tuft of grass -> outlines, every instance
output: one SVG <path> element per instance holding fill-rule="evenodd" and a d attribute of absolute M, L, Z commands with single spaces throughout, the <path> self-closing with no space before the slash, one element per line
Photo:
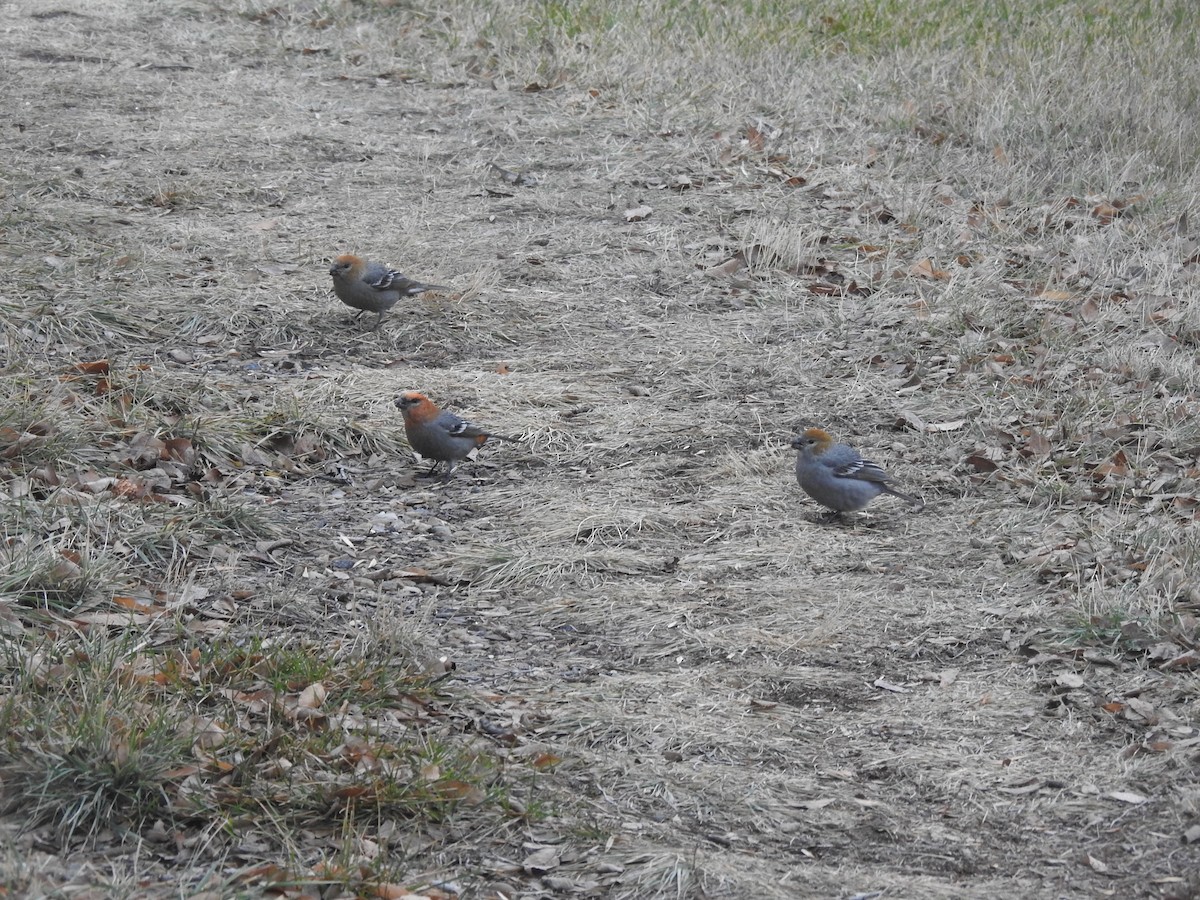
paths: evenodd
<path fill-rule="evenodd" d="M 331 819 L 352 825 L 360 835 L 398 817 L 424 828 L 451 821 L 469 829 L 499 816 L 528 819 L 535 768 L 513 765 L 495 743 L 459 736 L 439 710 L 449 697 L 406 662 L 358 650 L 330 653 L 328 647 L 296 642 L 274 645 L 264 640 L 151 650 L 131 639 L 97 636 L 78 641 L 65 639 L 28 654 L 10 648 L 0 721 L 5 733 L 0 749 L 0 772 L 7 787 L 7 809 L 29 828 L 48 826 L 62 846 L 95 842 L 103 831 L 140 833 L 155 822 L 219 831 L 254 826 L 284 847 L 297 827 L 320 827 Z"/>
<path fill-rule="evenodd" d="M 30 499 L 5 506 L 0 514 L 0 532 L 6 537 L 0 549 L 0 596 L 18 599 L 23 605 L 69 612 L 85 604 L 142 583 L 156 584 L 184 579 L 194 564 L 195 550 L 213 543 L 232 542 L 269 536 L 276 530 L 255 507 L 218 494 L 197 502 L 135 502 L 111 496 L 82 496 L 65 488 L 50 491 L 41 503 Z"/>
<path fill-rule="evenodd" d="M 5 735 L 0 747 L 0 772 L 7 787 L 5 801 L 9 812 L 19 812 L 26 827 L 49 826 L 61 846 L 93 842 L 106 829 L 138 830 L 157 819 L 173 819 L 169 774 L 189 759 L 192 737 L 186 729 L 187 713 L 175 706 L 147 703 L 147 693 L 129 679 L 121 664 L 121 643 L 95 642 L 68 653 L 21 656 L 9 651 L 9 689 L 0 707 L 0 725 Z"/>
<path fill-rule="evenodd" d="M 396 453 L 402 445 L 395 429 L 364 419 L 353 383 L 318 384 L 306 401 L 282 389 L 249 396 L 222 379 L 201 379 L 156 363 L 135 363 L 132 352 L 68 363 L 18 350 L 0 373 L 0 472 L 8 498 L 0 508 L 0 597 L 18 598 L 23 605 L 67 611 L 141 583 L 155 585 L 185 579 L 196 564 L 196 548 L 272 536 L 275 529 L 264 513 L 260 494 L 277 493 L 287 478 L 307 476 L 338 457 Z M 69 320 L 61 326 L 87 329 L 87 321 Z M 82 344 L 82 334 L 73 334 L 70 341 Z"/>
<path fill-rule="evenodd" d="M 102 596 L 122 581 L 120 569 L 112 559 L 88 549 L 63 548 L 42 544 L 24 536 L 9 535 L 0 549 L 0 598 L 16 601 L 24 606 L 66 612 L 77 609 Z M 20 527 L 29 527 L 31 518 L 14 519 Z"/>

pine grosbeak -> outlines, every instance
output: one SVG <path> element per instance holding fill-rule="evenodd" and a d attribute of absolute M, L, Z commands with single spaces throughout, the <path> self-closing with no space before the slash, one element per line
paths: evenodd
<path fill-rule="evenodd" d="M 466 458 L 472 450 L 483 445 L 489 438 L 520 443 L 519 439 L 488 432 L 437 406 L 424 395 L 415 391 L 405 391 L 394 402 L 403 414 L 406 434 L 410 445 L 420 456 L 436 461 L 429 472 L 430 476 L 442 461 L 448 464 L 442 481 L 448 481 L 458 461 Z"/>
<path fill-rule="evenodd" d="M 333 287 L 336 294 L 343 303 L 359 311 L 355 318 L 368 311 L 377 313 L 377 320 L 372 330 L 379 328 L 384 313 L 390 309 L 403 297 L 409 297 L 428 291 L 452 291 L 446 286 L 416 282 L 380 263 L 365 260 L 352 254 L 342 254 L 334 260 L 329 272 L 333 279 Z"/>
<path fill-rule="evenodd" d="M 835 443 L 827 432 L 818 428 L 810 428 L 792 438 L 791 447 L 799 451 L 796 463 L 796 476 L 801 488 L 817 502 L 839 513 L 860 510 L 881 494 L 886 493 L 899 497 L 917 506 L 924 506 L 923 502 L 893 488 L 891 477 L 877 464 L 864 458 L 853 448 L 845 444 Z"/>

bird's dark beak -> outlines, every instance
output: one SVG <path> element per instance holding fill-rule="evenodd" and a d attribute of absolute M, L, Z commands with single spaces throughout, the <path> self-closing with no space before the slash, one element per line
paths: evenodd
<path fill-rule="evenodd" d="M 337 271 L 337 267 L 335 266 L 331 266 L 327 273 L 331 275 L 331 276 L 336 275 Z"/>
<path fill-rule="evenodd" d="M 802 442 L 801 435 L 797 434 L 792 436 L 790 443 L 791 448 L 794 449 L 799 450 Z"/>

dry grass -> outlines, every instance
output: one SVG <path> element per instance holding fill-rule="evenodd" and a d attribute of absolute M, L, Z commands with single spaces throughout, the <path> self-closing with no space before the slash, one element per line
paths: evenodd
<path fill-rule="evenodd" d="M 6 846 L 0 885 L 12 894 L 227 895 L 308 889 L 350 895 L 595 896 L 1192 896 L 1197 890 L 1197 590 L 1197 242 L 1188 219 L 1197 194 L 1194 46 L 1188 6 L 1043 2 L 965 10 L 960 2 L 830 3 L 801 12 L 776 3 L 444 3 L 435 11 L 379 2 L 15 6 L 0 68 L 17 85 L 0 145 L 0 254 L 10 278 L 0 300 L 0 492 L 4 493 L 0 618 L 8 675 L 0 681 Z M 920 515 L 885 497 L 866 514 L 828 523 L 794 485 L 787 437 L 816 422 L 865 449 L 929 502 Z M 446 486 L 418 481 L 391 400 L 412 388 L 525 444 L 488 446 Z M 370 333 L 328 294 L 327 259 L 346 250 L 381 258 L 462 293 L 397 309 Z M 533 175 L 535 185 L 504 182 L 491 163 Z"/>

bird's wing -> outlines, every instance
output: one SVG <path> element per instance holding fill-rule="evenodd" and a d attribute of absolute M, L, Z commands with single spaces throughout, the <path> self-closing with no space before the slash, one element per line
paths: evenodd
<path fill-rule="evenodd" d="M 866 459 L 859 458 L 835 468 L 835 474 L 840 477 L 851 478 L 883 484 L 889 483 L 892 479 L 884 469 L 876 463 Z"/>
<path fill-rule="evenodd" d="M 448 291 L 452 289 L 445 286 L 421 283 L 408 278 L 401 272 L 379 265 L 372 265 L 364 274 L 364 281 L 376 290 L 383 291 L 394 291 L 404 295 L 413 295 L 432 290 Z"/>
<path fill-rule="evenodd" d="M 821 461 L 830 468 L 836 477 L 886 483 L 892 479 L 877 463 L 863 458 L 855 448 L 845 444 L 835 444 L 822 455 Z"/>
<path fill-rule="evenodd" d="M 442 411 L 436 420 L 436 424 L 448 434 L 455 437 L 476 438 L 488 435 L 484 430 L 448 411 Z"/>
<path fill-rule="evenodd" d="M 404 291 L 404 285 L 408 281 L 403 274 L 379 264 L 372 263 L 365 270 L 362 277 L 363 282 L 375 289 L 381 291 Z"/>

